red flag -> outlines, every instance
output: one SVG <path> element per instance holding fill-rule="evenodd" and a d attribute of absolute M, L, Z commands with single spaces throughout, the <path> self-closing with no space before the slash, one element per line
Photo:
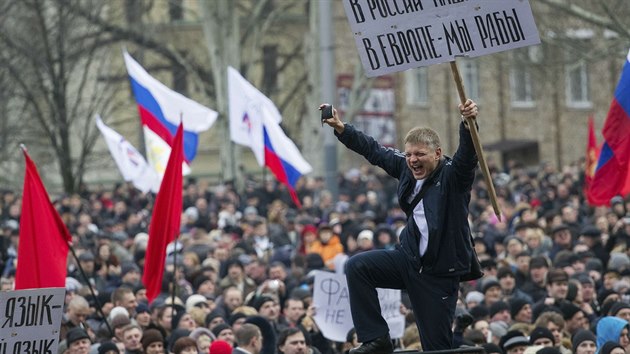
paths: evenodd
<path fill-rule="evenodd" d="M 597 146 L 597 141 L 595 132 L 593 116 L 588 117 L 588 136 L 586 153 L 585 160 L 585 168 L 584 191 L 584 195 L 589 196 L 589 190 L 594 178 L 599 154 L 599 150 Z"/>
<path fill-rule="evenodd" d="M 65 281 L 67 273 L 67 256 L 69 245 L 72 239 L 68 230 L 50 201 L 48 194 L 42 182 L 35 165 L 25 149 L 23 149 L 26 164 L 23 191 L 23 195 L 19 234 L 19 242 L 15 286 L 16 290 L 24 289 L 54 287 L 65 287 Z"/>
<path fill-rule="evenodd" d="M 182 174 L 183 152 L 183 125 L 181 122 L 175 136 L 163 179 L 155 201 L 152 217 L 149 229 L 149 236 L 144 267 L 143 282 L 146 288 L 148 301 L 152 302 L 159 294 L 161 290 L 166 254 L 166 248 L 168 244 L 176 239 L 180 230 L 182 206 L 182 193 L 183 183 Z"/>

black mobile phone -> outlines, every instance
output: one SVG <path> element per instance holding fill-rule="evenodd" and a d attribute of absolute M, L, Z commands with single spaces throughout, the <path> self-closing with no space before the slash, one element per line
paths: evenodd
<path fill-rule="evenodd" d="M 321 119 L 322 121 L 333 117 L 333 106 L 329 104 L 325 104 L 327 105 L 323 105 L 321 111 Z"/>

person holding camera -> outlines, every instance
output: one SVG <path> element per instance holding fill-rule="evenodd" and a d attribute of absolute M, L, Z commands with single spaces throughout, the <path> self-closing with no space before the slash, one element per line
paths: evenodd
<path fill-rule="evenodd" d="M 468 125 L 463 119 L 459 129 L 459 145 L 453 157 L 448 157 L 443 154 L 438 134 L 428 127 L 417 127 L 410 130 L 404 140 L 404 152 L 382 146 L 373 138 L 359 131 L 350 124 L 342 122 L 336 109 L 324 104 L 319 107 L 322 112 L 322 122 L 332 127 L 338 140 L 348 148 L 362 155 L 372 164 L 379 167 L 399 181 L 397 190 L 399 205 L 407 215 L 406 224 L 400 235 L 400 242 L 394 250 L 379 249 L 360 253 L 350 258 L 346 265 L 346 270 L 352 317 L 361 346 L 351 350 L 349 354 L 387 354 L 393 352 L 388 326 L 382 316 L 376 288 L 407 289 L 420 334 L 423 351 L 452 349 L 453 335 L 452 329 L 458 294 L 460 277 L 470 273 L 472 260 L 474 256 L 468 219 L 468 211 L 475 171 L 478 162 Z M 468 99 L 459 109 L 463 118 L 471 118 L 475 123 L 478 111 L 476 103 Z"/>

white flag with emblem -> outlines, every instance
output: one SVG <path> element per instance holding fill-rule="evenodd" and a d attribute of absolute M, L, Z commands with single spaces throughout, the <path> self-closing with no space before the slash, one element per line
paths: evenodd
<path fill-rule="evenodd" d="M 103 136 L 108 146 L 110 152 L 119 170 L 125 181 L 131 181 L 134 186 L 143 192 L 151 191 L 156 192 L 159 190 L 160 179 L 156 172 L 149 166 L 147 162 L 134 146 L 121 135 L 103 123 L 100 116 L 96 115 L 96 124 Z"/>

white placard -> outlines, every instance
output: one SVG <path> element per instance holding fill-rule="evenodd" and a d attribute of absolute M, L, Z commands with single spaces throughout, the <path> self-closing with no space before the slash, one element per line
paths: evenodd
<path fill-rule="evenodd" d="M 354 327 L 350 310 L 349 294 L 345 275 L 326 272 L 321 272 L 315 273 L 313 301 L 316 311 L 314 320 L 322 332 L 325 338 L 338 342 L 345 342 L 347 333 Z M 405 319 L 400 312 L 400 308 L 401 294 L 400 290 L 390 289 L 377 289 L 379 299 L 383 318 L 387 321 L 390 331 L 391 338 L 401 338 L 404 332 Z"/>
<path fill-rule="evenodd" d="M 343 0 L 344 6 L 367 77 L 372 77 L 423 66 L 452 61 L 458 56 L 475 57 L 541 43 L 528 0 L 352 0 Z"/>
<path fill-rule="evenodd" d="M 65 288 L 44 288 L 38 289 L 0 292 L 0 353 L 57 353 L 59 342 L 59 335 L 65 295 Z"/>

